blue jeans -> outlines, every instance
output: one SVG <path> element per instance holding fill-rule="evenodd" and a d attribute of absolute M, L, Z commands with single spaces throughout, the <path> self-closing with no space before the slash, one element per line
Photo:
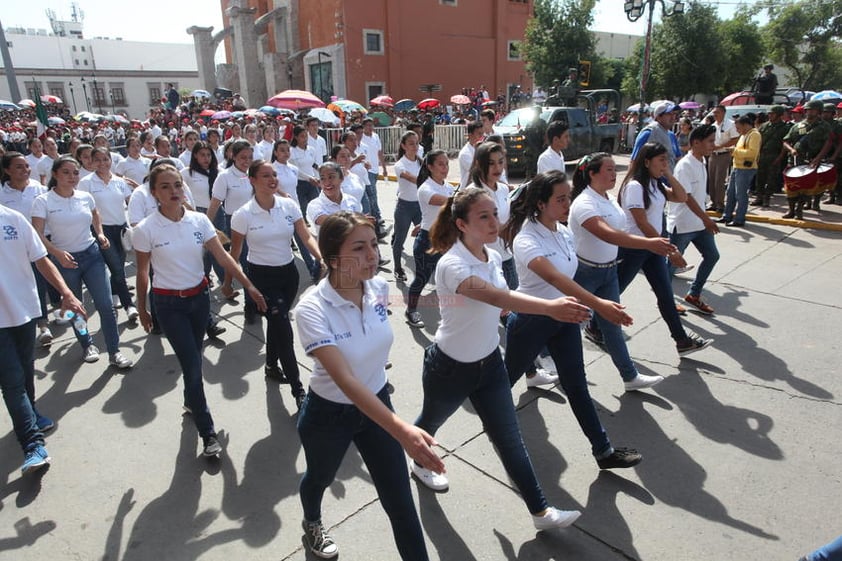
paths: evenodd
<path fill-rule="evenodd" d="M 842 535 L 832 542 L 825 545 L 813 552 L 807 556 L 807 561 L 842 561 Z"/>
<path fill-rule="evenodd" d="M 620 248 L 618 256 L 621 261 L 617 268 L 617 273 L 620 293 L 622 293 L 634 279 L 638 272 L 642 270 L 649 284 L 656 296 L 660 314 L 666 323 L 674 340 L 678 342 L 686 340 L 687 336 L 675 307 L 673 289 L 665 258 L 647 250 Z"/>
<path fill-rule="evenodd" d="M 36 319 L 22 325 L 0 329 L 0 387 L 7 410 L 11 419 L 16 437 L 24 453 L 34 446 L 44 444 L 44 436 L 38 429 L 36 422 L 36 415 L 33 402 L 27 392 L 27 380 L 34 380 L 34 344 Z"/>
<path fill-rule="evenodd" d="M 207 327 L 210 308 L 207 288 L 197 295 L 185 298 L 184 297 L 155 294 L 155 305 L 159 324 L 174 350 L 182 370 L 182 376 L 184 383 L 184 403 L 192 410 L 192 417 L 201 437 L 215 435 L 213 420 L 207 404 L 204 391 L 202 375 L 202 344 Z"/>
<path fill-rule="evenodd" d="M 514 258 L 510 258 L 502 261 L 502 269 L 503 275 L 509 289 L 512 290 L 516 290 L 519 284 Z"/>
<path fill-rule="evenodd" d="M 54 261 L 65 282 L 78 300 L 82 301 L 82 287 L 83 281 L 92 298 L 96 309 L 100 316 L 101 326 L 109 354 L 118 353 L 119 337 L 115 312 L 112 305 L 111 292 L 107 278 L 104 260 L 98 244 L 95 242 L 86 249 L 80 252 L 71 253 L 78 266 L 74 269 L 63 268 L 58 261 Z M 85 350 L 93 343 L 90 331 L 84 336 L 79 334 L 74 327 L 74 332 L 77 339 Z"/>
<path fill-rule="evenodd" d="M 106 265 L 110 273 L 110 293 L 118 295 L 121 306 L 125 309 L 134 305 L 126 283 L 125 264 L 126 253 L 122 243 L 121 234 L 127 226 L 123 225 L 103 225 L 103 231 L 110 244 L 108 250 L 102 250 L 102 255 Z"/>
<path fill-rule="evenodd" d="M 726 202 L 723 216 L 726 220 L 741 223 L 745 222 L 745 218 L 748 206 L 749 191 L 752 181 L 756 175 L 757 169 L 741 169 L 733 168 L 731 174 L 726 193 Z M 734 213 L 736 205 L 736 216 Z"/>
<path fill-rule="evenodd" d="M 370 184 L 366 186 L 366 194 L 369 199 L 371 213 L 378 221 L 382 220 L 382 217 L 378 201 L 376 186 L 378 178 L 378 173 L 376 172 L 368 172 Z"/>
<path fill-rule="evenodd" d="M 427 252 L 430 248 L 429 231 L 421 229 L 415 240 L 413 248 L 413 253 L 415 264 L 415 276 L 408 290 L 407 303 L 408 312 L 416 311 L 421 292 L 435 273 L 436 266 L 442 254 L 437 253 L 431 254 Z"/>
<path fill-rule="evenodd" d="M 598 268 L 587 265 L 580 261 L 574 279 L 582 287 L 598 297 L 615 302 L 619 302 L 619 286 L 617 276 L 617 267 Z M 624 381 L 630 381 L 638 375 L 637 369 L 632 361 L 628 351 L 621 327 L 610 322 L 595 313 L 597 324 L 603 335 L 611 359 Z"/>
<path fill-rule="evenodd" d="M 427 561 L 428 557 L 422 530 L 411 492 L 405 453 L 399 443 L 381 427 L 366 416 L 354 404 L 343 404 L 324 399 L 311 390 L 306 397 L 299 414 L 297 428 L 306 457 L 306 470 L 299 486 L 305 521 L 321 521 L 321 505 L 325 491 L 334 481 L 338 470 L 350 444 L 354 443 L 370 473 L 382 505 L 390 520 L 396 545 L 403 560 Z M 376 395 L 388 408 L 393 410 L 386 387 Z"/>
<path fill-rule="evenodd" d="M 706 230 L 694 231 L 696 232 L 678 233 L 674 232 L 670 234 L 670 240 L 678 249 L 682 254 L 691 242 L 702 256 L 702 260 L 698 267 L 695 278 L 689 290 L 688 294 L 696 297 L 700 296 L 705 284 L 720 257 L 713 233 Z M 670 273 L 674 272 L 675 268 L 670 265 Z"/>
<path fill-rule="evenodd" d="M 472 363 L 463 363 L 453 359 L 440 350 L 435 343 L 425 349 L 422 380 L 424 394 L 422 410 L 415 424 L 433 435 L 462 404 L 466 398 L 470 400 L 499 455 L 506 471 L 519 490 L 530 512 L 534 514 L 546 509 L 548 504 L 536 476 L 521 433 L 512 398 L 511 388 L 503 359 L 498 349 L 485 358 Z"/>
<path fill-rule="evenodd" d="M 205 276 L 208 277 L 212 268 L 219 283 L 223 282 L 225 274 L 225 270 L 217 261 L 209 251 L 205 250 L 203 257 L 204 269 Z M 222 208 L 218 208 L 216 215 L 212 221 L 215 228 L 221 231 L 225 231 L 225 214 Z M 196 207 L 196 211 L 206 214 L 208 208 L 200 207 Z"/>
<path fill-rule="evenodd" d="M 296 187 L 297 195 L 303 218 L 306 220 L 307 212 L 307 207 L 310 202 L 311 201 L 319 196 L 319 189 L 311 183 L 309 181 L 299 180 Z"/>
<path fill-rule="evenodd" d="M 578 324 L 559 322 L 546 316 L 517 313 L 512 312 L 509 316 L 506 332 L 506 345 L 505 364 L 512 387 L 532 365 L 542 348 L 546 346 L 555 364 L 561 385 L 582 431 L 590 441 L 593 455 L 600 457 L 611 451 L 611 444 L 590 396 L 585 372 L 580 328 Z"/>
<path fill-rule="evenodd" d="M 247 241 L 244 236 L 241 251 L 239 257 L 239 264 L 244 274 L 248 276 L 249 270 L 249 264 L 247 259 L 249 250 Z M 244 310 L 246 314 L 256 314 L 257 312 L 256 306 L 253 300 L 247 291 L 244 290 Z M 231 221 L 232 215 L 226 214 L 225 217 L 225 232 L 230 238 L 231 234 Z"/>
<path fill-rule="evenodd" d="M 392 250 L 394 267 L 396 271 L 402 270 L 401 257 L 403 249 L 411 224 L 419 225 L 421 221 L 421 215 L 420 204 L 416 201 L 409 201 L 398 198 L 394 213 L 394 226 L 392 240 Z"/>

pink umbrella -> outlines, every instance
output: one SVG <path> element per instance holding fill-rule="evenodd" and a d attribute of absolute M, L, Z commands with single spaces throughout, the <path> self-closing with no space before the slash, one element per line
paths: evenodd
<path fill-rule="evenodd" d="M 690 100 L 691 101 L 686 101 L 679 104 L 679 107 L 683 109 L 692 110 L 699 109 L 703 106 L 697 102 Z"/>
<path fill-rule="evenodd" d="M 370 101 L 370 105 L 375 106 L 384 106 L 391 107 L 395 104 L 393 100 L 389 95 L 383 95 L 376 97 Z"/>
<path fill-rule="evenodd" d="M 469 105 L 472 103 L 469 97 L 465 95 L 461 94 L 457 94 L 450 98 L 450 102 L 457 105 Z"/>
<path fill-rule="evenodd" d="M 754 94 L 749 91 L 741 91 L 730 94 L 721 100 L 720 102 L 723 106 L 736 105 L 745 105 L 754 104 L 755 102 Z"/>
<path fill-rule="evenodd" d="M 325 103 L 313 94 L 309 92 L 301 90 L 285 90 L 268 99 L 267 105 L 278 108 L 296 110 L 306 108 L 325 107 Z"/>
<path fill-rule="evenodd" d="M 36 104 L 33 100 L 29 99 L 21 99 L 17 104 L 17 105 L 22 106 L 33 108 L 37 105 Z"/>
<path fill-rule="evenodd" d="M 42 95 L 41 97 L 41 101 L 48 104 L 63 104 L 63 101 L 58 96 L 52 95 Z"/>
<path fill-rule="evenodd" d="M 437 99 L 433 98 L 428 98 L 421 101 L 417 104 L 417 108 L 421 110 L 426 110 L 441 106 L 441 102 Z"/>

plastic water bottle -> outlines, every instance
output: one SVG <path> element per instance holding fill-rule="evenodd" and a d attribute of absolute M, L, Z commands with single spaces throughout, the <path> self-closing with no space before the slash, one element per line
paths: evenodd
<path fill-rule="evenodd" d="M 67 310 L 64 315 L 64 319 L 72 322 L 73 326 L 78 333 L 83 336 L 88 334 L 87 324 L 83 316 L 77 314 L 70 310 Z"/>

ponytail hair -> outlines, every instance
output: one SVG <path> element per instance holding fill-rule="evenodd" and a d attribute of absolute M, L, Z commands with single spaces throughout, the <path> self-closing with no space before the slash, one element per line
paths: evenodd
<path fill-rule="evenodd" d="M 639 183 L 642 187 L 644 208 L 648 209 L 651 203 L 651 197 L 650 193 L 651 183 L 654 180 L 662 195 L 666 198 L 666 190 L 660 178 L 652 177 L 645 163 L 650 160 L 667 152 L 667 148 L 662 144 L 655 142 L 648 142 L 643 145 L 634 159 L 631 163 L 628 171 L 622 183 L 617 199 L 619 204 L 622 204 L 622 198 L 629 182 L 633 180 Z"/>
<path fill-rule="evenodd" d="M 565 173 L 557 170 L 552 170 L 545 173 L 539 173 L 530 181 L 517 188 L 510 197 L 510 216 L 508 222 L 501 228 L 500 236 L 507 248 L 511 249 L 515 237 L 521 230 L 525 220 L 536 221 L 540 212 L 539 203 L 548 203 L 553 194 L 556 184 L 567 183 L 568 179 Z"/>
<path fill-rule="evenodd" d="M 457 226 L 456 219 L 466 220 L 470 209 L 476 201 L 483 197 L 491 198 L 489 194 L 483 188 L 469 186 L 454 193 L 440 210 L 429 232 L 430 243 L 431 247 L 428 253 L 444 253 L 452 247 L 460 237 L 460 231 Z"/>
<path fill-rule="evenodd" d="M 591 179 L 591 174 L 599 173 L 605 159 L 610 159 L 611 155 L 605 152 L 598 152 L 583 157 L 577 166 L 573 176 L 573 188 L 571 194 L 571 201 L 579 195 L 590 185 Z"/>
<path fill-rule="evenodd" d="M 505 157 L 506 153 L 505 148 L 499 144 L 492 142 L 486 141 L 477 146 L 471 169 L 471 180 L 474 185 L 481 188 L 484 182 L 486 185 L 491 162 L 491 156 L 495 153 L 499 152 Z"/>
<path fill-rule="evenodd" d="M 407 131 L 400 137 L 400 143 L 398 148 L 397 159 L 401 159 L 406 153 L 403 145 L 411 136 L 415 136 L 417 139 L 417 134 L 413 131 Z"/>
<path fill-rule="evenodd" d="M 425 154 L 416 182 L 416 186 L 420 187 L 424 182 L 432 176 L 429 169 L 435 162 L 439 156 L 446 156 L 446 152 L 440 149 L 435 149 Z"/>

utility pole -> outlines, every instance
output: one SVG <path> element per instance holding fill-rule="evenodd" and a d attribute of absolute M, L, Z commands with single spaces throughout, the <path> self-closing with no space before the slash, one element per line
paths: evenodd
<path fill-rule="evenodd" d="M 14 68 L 12 64 L 11 57 L 2 24 L 0 21 L 0 53 L 2 53 L 2 59 L 9 86 L 11 101 L 15 102 L 22 99 L 18 85 Z"/>

